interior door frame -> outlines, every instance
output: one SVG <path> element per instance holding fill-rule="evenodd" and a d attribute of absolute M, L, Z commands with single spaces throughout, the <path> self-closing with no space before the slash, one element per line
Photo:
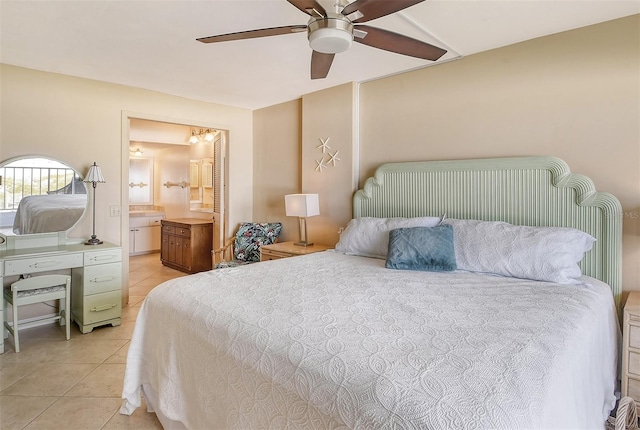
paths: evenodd
<path fill-rule="evenodd" d="M 122 259 L 122 272 L 123 287 L 122 294 L 123 306 L 127 304 L 129 300 L 129 218 L 128 214 L 129 200 L 129 156 L 130 134 L 130 120 L 135 119 L 153 121 L 202 128 L 207 128 L 223 130 L 225 135 L 225 156 L 224 161 L 225 175 L 228 170 L 228 147 L 229 143 L 228 139 L 229 131 L 227 126 L 211 122 L 204 122 L 200 120 L 193 120 L 182 118 L 169 117 L 161 115 L 129 111 L 121 111 L 121 192 L 120 213 L 121 227 L 120 238 L 123 254 L 125 254 Z M 224 229 L 226 224 L 227 212 L 225 209 L 222 219 L 222 240 L 224 240 Z M 228 190 L 225 177 L 225 186 L 223 187 L 225 207 L 228 200 Z"/>

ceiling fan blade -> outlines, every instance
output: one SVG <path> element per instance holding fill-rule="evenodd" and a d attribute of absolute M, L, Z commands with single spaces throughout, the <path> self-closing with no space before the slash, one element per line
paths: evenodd
<path fill-rule="evenodd" d="M 303 12 L 308 14 L 312 16 L 325 17 L 327 16 L 326 9 L 325 11 L 324 7 L 314 0 L 286 0 L 291 4 Z"/>
<path fill-rule="evenodd" d="M 311 79 L 322 79 L 327 76 L 333 61 L 335 54 L 327 54 L 313 51 L 311 61 Z"/>
<path fill-rule="evenodd" d="M 342 11 L 342 15 L 347 16 L 355 12 L 359 12 L 358 17 L 350 20 L 354 23 L 358 23 L 365 22 L 391 14 L 399 11 L 424 1 L 425 0 L 356 0 L 356 1 L 346 6 Z"/>
<path fill-rule="evenodd" d="M 355 37 L 354 41 L 370 46 L 384 50 L 400 54 L 428 60 L 435 61 L 445 54 L 447 51 L 443 49 L 427 43 L 396 33 L 378 28 L 365 25 L 358 25 L 355 29 L 364 31 L 368 34 L 363 38 Z"/>
<path fill-rule="evenodd" d="M 291 26 L 276 27 L 254 30 L 245 31 L 212 36 L 199 38 L 195 40 L 204 43 L 212 43 L 255 38 L 287 34 L 305 31 L 307 30 L 307 25 L 295 25 Z"/>

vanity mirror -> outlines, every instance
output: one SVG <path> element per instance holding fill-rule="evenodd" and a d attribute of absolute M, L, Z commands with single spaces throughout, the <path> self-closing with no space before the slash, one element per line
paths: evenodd
<path fill-rule="evenodd" d="M 10 159 L 0 163 L 0 233 L 5 236 L 68 231 L 81 219 L 87 207 L 87 191 L 81 175 L 71 167 L 57 160 L 40 156 L 24 156 Z"/>

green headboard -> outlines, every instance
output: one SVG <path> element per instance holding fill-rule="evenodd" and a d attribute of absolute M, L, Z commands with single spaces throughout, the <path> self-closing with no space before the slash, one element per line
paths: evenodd
<path fill-rule="evenodd" d="M 617 198 L 610 194 L 596 191 L 593 182 L 587 177 L 572 173 L 564 161 L 555 157 L 519 157 L 506 158 L 396 163 L 384 164 L 377 169 L 373 177 L 367 179 L 362 190 L 356 192 L 353 203 L 354 217 L 396 217 L 439 216 L 445 213 L 450 218 L 506 221 L 516 225 L 573 227 L 589 233 L 598 240 L 580 264 L 583 274 L 599 279 L 611 286 L 616 303 L 619 309 L 622 288 L 621 272 L 622 208 Z"/>

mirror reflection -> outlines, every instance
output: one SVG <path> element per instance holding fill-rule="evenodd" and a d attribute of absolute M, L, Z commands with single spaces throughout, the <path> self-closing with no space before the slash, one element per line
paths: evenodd
<path fill-rule="evenodd" d="M 134 158 L 130 158 L 129 177 L 130 181 L 129 186 L 129 203 L 137 205 L 154 205 L 154 197 L 153 186 L 154 179 L 153 172 L 153 159 L 148 157 L 138 157 Z"/>
<path fill-rule="evenodd" d="M 0 231 L 6 235 L 14 234 L 18 235 L 67 231 L 73 227 L 81 218 L 87 206 L 87 191 L 80 174 L 64 163 L 44 157 L 30 156 L 11 159 L 0 164 Z"/>
<path fill-rule="evenodd" d="M 196 159 L 190 160 L 190 210 L 193 211 L 213 213 L 213 166 L 214 160 L 212 156 L 208 158 Z"/>

